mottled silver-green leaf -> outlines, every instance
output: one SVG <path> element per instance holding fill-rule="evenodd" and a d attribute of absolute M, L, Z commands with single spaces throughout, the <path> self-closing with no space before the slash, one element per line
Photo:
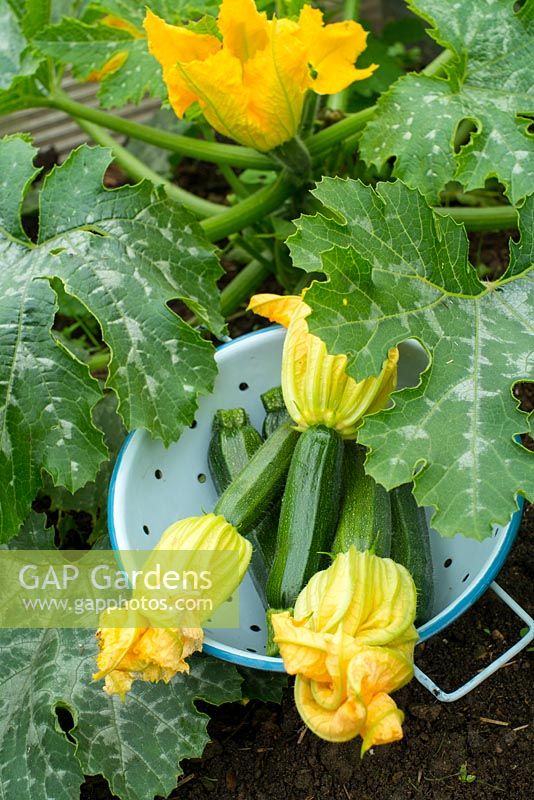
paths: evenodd
<path fill-rule="evenodd" d="M 27 140 L 9 137 L 0 144 L 0 315 L 0 523 L 0 542 L 13 537 L 29 511 L 31 502 L 41 482 L 41 469 L 45 468 L 55 482 L 75 491 L 91 478 L 107 453 L 101 434 L 91 423 L 91 410 L 101 395 L 98 385 L 89 375 L 87 367 L 74 359 L 52 338 L 50 330 L 57 307 L 54 294 L 47 282 L 38 279 L 45 269 L 47 251 L 33 248 L 21 229 L 19 213 L 23 195 L 34 173 L 32 162 L 35 151 Z"/>
<path fill-rule="evenodd" d="M 4 670 L 0 693 L 0 745 L 2 749 L 0 768 L 0 797 L 38 800 L 71 800 L 78 795 L 84 774 L 104 774 L 114 792 L 123 800 L 153 800 L 155 795 L 167 796 L 175 786 L 182 758 L 199 757 L 209 739 L 206 729 L 208 717 L 196 709 L 195 700 L 202 699 L 214 704 L 237 700 L 240 696 L 240 680 L 234 667 L 203 657 L 192 659 L 190 675 L 178 675 L 169 685 L 136 683 L 124 703 L 103 693 L 101 683 L 92 683 L 91 676 L 95 669 L 96 641 L 91 630 L 0 630 L 0 652 Z M 56 714 L 57 707 L 67 708 L 75 722 L 69 739 L 59 726 Z"/>
<path fill-rule="evenodd" d="M 0 494 L 1 500 L 0 539 L 14 536 L 39 486 L 42 467 L 50 474 L 54 483 L 74 492 L 93 478 L 106 453 L 101 433 L 91 424 L 91 410 L 101 395 L 98 385 L 89 375 L 86 366 L 80 363 L 49 333 L 56 309 L 55 296 L 46 278 L 60 278 L 67 293 L 78 298 L 98 320 L 112 353 L 108 382 L 119 398 L 119 412 L 128 428 L 144 427 L 167 443 L 178 438 L 182 429 L 193 421 L 198 395 L 210 392 L 215 375 L 212 345 L 166 306 L 168 301 L 180 298 L 215 334 L 223 329 L 216 283 L 221 271 L 213 249 L 192 216 L 147 182 L 107 192 L 102 185 L 102 175 L 111 158 L 108 150 L 83 147 L 46 177 L 41 194 L 39 237 L 37 247 L 28 241 L 21 230 L 18 215 L 22 194 L 31 178 L 33 150 L 27 141 L 11 138 L 0 143 L 0 173 L 7 189 L 14 160 L 14 189 L 1 193 L 0 271 L 0 388 Z"/>
<path fill-rule="evenodd" d="M 447 68 L 447 78 L 411 74 L 401 78 L 379 101 L 377 114 L 365 129 L 360 142 L 362 158 L 380 168 L 392 155 L 396 157 L 394 173 L 411 187 L 420 189 L 430 201 L 435 201 L 448 180 L 457 180 L 468 190 L 484 187 L 486 178 L 495 176 L 505 185 L 507 197 L 514 203 L 532 191 L 534 183 L 534 148 L 532 134 L 528 134 L 529 119 L 534 113 L 534 0 L 527 0 L 518 12 L 510 0 L 459 0 L 445 3 L 441 0 L 409 0 L 410 8 L 431 23 L 431 34 L 439 44 L 453 52 L 454 58 Z M 474 122 L 477 130 L 457 154 L 454 150 L 455 135 L 459 124 L 464 118 Z"/>
<path fill-rule="evenodd" d="M 418 386 L 394 394 L 394 407 L 366 419 L 358 439 L 372 450 L 365 469 L 388 489 L 414 479 L 418 504 L 434 507 L 433 525 L 444 537 L 460 533 L 480 539 L 491 534 L 493 523 L 507 523 L 516 507 L 516 494 L 534 498 L 534 463 L 532 454 L 513 439 L 529 429 L 527 416 L 518 410 L 512 390 L 515 381 L 534 380 L 534 316 L 533 285 L 534 241 L 532 224 L 534 196 L 520 210 L 521 243 L 512 244 L 509 270 L 503 278 L 493 283 L 482 283 L 468 261 L 468 243 L 464 229 L 451 220 L 435 215 L 420 194 L 398 183 L 379 183 L 376 191 L 357 182 L 326 178 L 314 192 L 325 207 L 325 213 L 299 219 L 296 233 L 289 241 L 296 265 L 307 270 L 322 270 L 329 281 L 314 284 L 305 297 L 313 312 L 309 320 L 311 330 L 325 341 L 330 352 L 349 355 L 349 371 L 356 379 L 378 373 L 388 348 L 410 338 L 417 338 L 427 350 L 431 361 Z"/>

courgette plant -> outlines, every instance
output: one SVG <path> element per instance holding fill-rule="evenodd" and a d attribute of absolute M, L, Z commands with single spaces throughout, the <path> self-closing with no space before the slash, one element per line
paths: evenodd
<path fill-rule="evenodd" d="M 295 134 L 289 144 L 231 143 L 228 122 L 212 123 L 224 108 L 191 101 L 183 119 L 161 126 L 138 123 L 116 111 L 149 95 L 167 103 L 170 66 L 143 26 L 145 7 L 134 0 L 1 0 L 0 115 L 28 109 L 52 109 L 70 116 L 97 146 L 82 146 L 45 175 L 37 164 L 37 150 L 24 132 L 0 140 L 0 539 L 8 547 L 51 547 L 54 534 L 31 504 L 40 492 L 63 519 L 73 510 L 90 512 L 95 537 L 105 529 L 93 510 L 109 474 L 109 457 L 116 452 L 118 430 L 142 428 L 169 445 L 193 422 L 199 398 L 212 390 L 216 374 L 213 345 L 227 334 L 226 324 L 273 273 L 283 288 L 296 294 L 308 285 L 309 326 L 333 354 L 347 354 L 349 374 L 357 380 L 378 372 L 389 348 L 415 337 L 429 358 L 418 385 L 395 393 L 392 406 L 366 419 L 357 437 L 370 451 L 365 470 L 388 489 L 414 480 L 417 503 L 433 507 L 432 523 L 442 536 L 490 537 L 494 525 L 508 523 L 522 496 L 534 500 L 532 455 L 519 438 L 529 432 L 529 420 L 512 392 L 519 381 L 532 381 L 534 213 L 533 82 L 534 0 L 406 0 L 413 17 L 370 38 L 357 64 L 365 78 L 330 94 L 319 90 L 324 64 L 316 53 L 299 89 L 287 82 L 284 100 L 273 99 L 273 127 L 294 110 Z M 180 676 L 169 686 L 135 686 L 128 704 L 107 698 L 88 682 L 96 645 L 86 631 L 1 631 L 3 668 L 0 782 L 21 797 L 72 799 L 86 774 L 104 773 L 114 793 L 125 800 L 147 799 L 173 791 L 182 758 L 200 755 L 207 740 L 205 716 L 194 705 L 198 697 L 215 704 L 241 698 L 241 677 L 233 667 L 197 657 L 187 680 Z M 221 4 L 207 0 L 151 0 L 154 25 L 187 25 L 216 51 L 222 34 L 215 21 Z M 467 231 L 511 231 L 509 265 L 500 276 L 469 262 Z M 186 159 L 204 164 L 224 182 L 223 202 L 188 191 L 168 178 Z M 66 70 L 78 81 L 98 80 L 98 106 L 76 102 L 64 91 Z M 301 0 L 262 1 L 257 8 L 295 22 L 305 5 Z M 357 17 L 358 2 L 324 3 L 326 20 Z M 103 177 L 112 159 L 131 182 L 116 189 L 104 188 Z M 279 691 L 255 677 L 243 689 L 249 697 Z M 219 291 L 222 257 L 238 266 L 233 279 Z M 171 157 L 166 176 L 154 171 L 153 148 Z M 57 725 L 55 708 L 69 709 L 72 725 L 68 736 Z M 423 28 L 437 55 L 425 66 L 420 47 Z M 258 71 L 254 90 L 262 97 L 270 75 Z M 227 137 L 220 142 L 205 118 Z"/>

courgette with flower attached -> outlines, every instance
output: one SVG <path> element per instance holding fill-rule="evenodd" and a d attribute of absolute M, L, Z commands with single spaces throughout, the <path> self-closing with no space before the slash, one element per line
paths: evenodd
<path fill-rule="evenodd" d="M 307 320 L 311 310 L 301 296 L 258 295 L 252 298 L 249 308 L 288 328 L 282 356 L 282 391 L 287 410 L 298 429 L 303 432 L 294 452 L 283 498 L 278 531 L 276 556 L 267 585 L 269 636 L 267 653 L 273 656 L 276 650 L 269 621 L 274 612 L 290 608 L 307 579 L 318 570 L 335 532 L 340 504 L 343 440 L 355 439 L 364 415 L 384 408 L 396 383 L 398 352 L 396 348 L 391 348 L 378 376 L 370 376 L 357 382 L 346 373 L 347 356 L 343 354 L 330 355 L 322 341 L 309 332 Z"/>

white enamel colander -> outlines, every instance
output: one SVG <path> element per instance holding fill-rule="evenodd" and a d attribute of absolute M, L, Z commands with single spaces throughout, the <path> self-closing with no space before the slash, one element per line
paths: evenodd
<path fill-rule="evenodd" d="M 220 408 L 244 407 L 254 425 L 260 430 L 264 414 L 259 395 L 280 383 L 281 355 L 285 332 L 283 328 L 273 327 L 243 336 L 220 347 L 216 354 L 219 372 L 213 394 L 201 399 L 194 426 L 184 432 L 179 441 L 167 448 L 143 430 L 134 431 L 126 440 L 118 457 L 110 484 L 109 499 L 109 527 L 112 544 L 115 550 L 151 549 L 155 545 L 166 528 L 175 521 L 214 508 L 217 496 L 209 475 L 207 455 L 214 412 Z M 435 531 L 430 532 L 435 582 L 432 618 L 418 629 L 421 642 L 427 640 L 458 618 L 490 587 L 528 625 L 528 633 L 482 671 L 453 692 L 445 693 L 416 667 L 416 678 L 442 701 L 453 701 L 464 695 L 512 658 L 534 638 L 534 620 L 493 581 L 505 560 L 519 527 L 521 514 L 518 510 L 507 527 L 496 527 L 492 537 L 480 542 L 459 535 L 451 539 L 441 538 Z M 273 671 L 284 671 L 283 660 L 266 656 L 265 609 L 248 574 L 240 587 L 240 628 L 207 629 L 204 650 L 217 657 L 244 666 Z M 426 357 L 418 342 L 402 343 L 399 367 L 399 387 L 416 384 L 420 373 L 426 364 Z"/>

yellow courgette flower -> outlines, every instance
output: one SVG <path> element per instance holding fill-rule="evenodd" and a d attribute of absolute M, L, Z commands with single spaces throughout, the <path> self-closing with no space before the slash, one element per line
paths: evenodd
<path fill-rule="evenodd" d="M 367 34 L 357 22 L 351 20 L 324 26 L 322 11 L 304 5 L 297 22 L 286 18 L 269 20 L 265 13 L 259 13 L 253 0 L 222 0 L 217 23 L 221 37 L 196 33 L 187 28 L 170 25 L 148 10 L 145 22 L 150 51 L 162 66 L 170 102 L 179 118 L 197 100 L 209 124 L 221 134 L 260 151 L 268 151 L 293 138 L 298 130 L 306 92 L 310 89 L 320 94 L 339 92 L 353 82 L 370 76 L 377 65 L 361 69 L 354 68 L 354 62 L 366 47 Z"/>
<path fill-rule="evenodd" d="M 288 411 L 300 431 L 318 423 L 336 429 L 344 438 L 353 439 L 364 415 L 379 411 L 387 405 L 391 391 L 396 387 L 398 348 L 391 348 L 379 375 L 356 382 L 346 372 L 347 357 L 343 355 L 329 355 L 322 340 L 310 333 L 306 319 L 312 311 L 303 299 L 304 292 L 302 296 L 281 296 L 273 294 L 259 294 L 252 297 L 248 309 L 288 328 L 284 345 L 282 361 L 282 387 L 284 399 Z"/>
<path fill-rule="evenodd" d="M 96 680 L 105 678 L 105 691 L 110 695 L 119 694 L 123 699 L 135 679 L 152 682 L 162 680 L 167 682 L 177 673 L 190 671 L 186 658 L 194 652 L 202 649 L 203 631 L 201 627 L 171 627 L 173 610 L 143 611 L 133 610 L 133 600 L 148 596 L 171 602 L 183 596 L 183 592 L 151 592 L 145 589 L 133 591 L 131 606 L 106 611 L 101 616 L 97 637 L 99 645 L 97 660 L 98 670 L 92 677 Z M 165 531 L 156 547 L 143 565 L 143 570 L 146 574 L 164 559 L 169 551 L 184 551 L 192 569 L 196 568 L 194 552 L 217 553 L 212 574 L 213 584 L 209 594 L 211 605 L 203 614 L 207 617 L 234 592 L 241 582 L 250 562 L 252 547 L 224 517 L 210 513 L 199 517 L 191 517 L 173 524 Z M 184 574 L 188 568 L 188 563 L 179 562 Z M 204 557 L 202 569 L 208 566 Z M 157 627 L 158 621 L 166 627 Z M 198 620 L 204 621 L 201 613 Z"/>
<path fill-rule="evenodd" d="M 114 54 L 100 69 L 91 71 L 84 80 L 89 81 L 101 81 L 104 77 L 120 68 L 125 62 L 129 54 L 125 51 L 121 51 Z M 144 32 L 138 29 L 131 23 L 121 18 L 111 15 L 107 15 L 99 20 L 99 24 L 125 31 L 134 39 L 139 39 L 144 38 Z"/>
<path fill-rule="evenodd" d="M 373 745 L 388 743 L 402 738 L 402 714 L 389 694 L 409 682 L 413 674 L 413 651 L 417 635 L 414 625 L 416 606 L 416 587 L 407 570 L 394 562 L 351 547 L 346 553 L 338 555 L 329 568 L 314 575 L 297 599 L 293 613 L 283 612 L 270 616 L 275 636 L 287 672 L 295 675 L 295 701 L 301 717 L 311 730 L 324 739 L 336 742 L 346 741 L 359 735 L 363 738 L 362 755 Z"/>

